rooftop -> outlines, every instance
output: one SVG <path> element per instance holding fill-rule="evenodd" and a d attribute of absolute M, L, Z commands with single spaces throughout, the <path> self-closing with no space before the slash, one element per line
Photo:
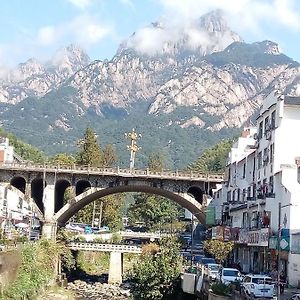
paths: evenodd
<path fill-rule="evenodd" d="M 284 99 L 284 104 L 291 105 L 300 105 L 300 97 L 285 96 Z"/>

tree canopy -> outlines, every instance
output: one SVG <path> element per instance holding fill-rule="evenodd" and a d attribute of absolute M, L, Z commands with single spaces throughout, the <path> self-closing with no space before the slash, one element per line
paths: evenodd
<path fill-rule="evenodd" d="M 128 215 L 130 223 L 133 223 L 139 221 L 144 222 L 147 228 L 150 229 L 156 228 L 159 224 L 169 223 L 178 218 L 180 212 L 180 208 L 170 200 L 159 196 L 141 193 L 135 195 L 134 198 L 135 202 L 129 206 L 128 211 Z"/>
<path fill-rule="evenodd" d="M 229 241 L 227 242 L 215 239 L 216 240 L 210 240 L 204 241 L 204 249 L 209 253 L 214 256 L 217 261 L 222 264 L 223 264 L 226 259 L 233 249 L 234 245 L 234 242 Z"/>
<path fill-rule="evenodd" d="M 227 158 L 233 143 L 233 139 L 227 139 L 222 141 L 214 146 L 204 151 L 202 154 L 194 163 L 190 164 L 188 168 L 191 170 L 199 172 L 224 172 L 225 167 Z"/>
<path fill-rule="evenodd" d="M 95 134 L 92 130 L 91 128 L 87 128 L 85 132 L 83 140 L 80 141 L 80 150 L 78 154 L 77 155 L 77 163 L 81 165 L 88 165 L 96 167 L 100 167 L 102 163 L 103 159 L 103 154 L 97 141 L 97 138 Z"/>
<path fill-rule="evenodd" d="M 179 282 L 180 272 L 182 268 L 182 260 L 180 256 L 180 245 L 176 239 L 172 238 L 162 240 L 158 249 L 155 245 L 152 247 L 146 245 L 147 249 L 143 249 L 142 254 L 132 268 L 129 273 L 128 277 L 132 284 L 131 287 L 134 299 L 151 299 L 155 300 L 162 299 L 166 299 L 169 295 L 170 299 L 175 299 L 171 296 L 176 289 L 178 282 Z"/>
<path fill-rule="evenodd" d="M 14 135 L 10 133 L 5 132 L 1 127 L 0 130 L 0 136 L 4 136 L 9 138 L 9 143 L 14 147 L 14 151 L 19 155 L 20 155 L 22 159 L 34 162 L 38 162 L 38 163 L 46 161 L 45 160 L 45 158 L 44 153 L 37 148 L 29 144 L 25 143 L 19 139 Z"/>

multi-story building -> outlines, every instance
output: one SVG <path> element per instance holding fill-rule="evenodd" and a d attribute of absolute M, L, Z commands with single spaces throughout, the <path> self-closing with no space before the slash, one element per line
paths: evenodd
<path fill-rule="evenodd" d="M 300 129 L 300 97 L 291 97 L 282 95 L 277 92 L 272 92 L 265 99 L 257 120 L 257 132 L 252 134 L 255 130 L 248 130 L 248 136 L 244 132 L 237 143 L 232 148 L 227 165 L 225 182 L 216 195 L 213 203 L 222 207 L 222 225 L 231 226 L 232 230 L 238 230 L 239 236 L 235 238 L 238 246 L 234 253 L 234 261 L 239 262 L 244 272 L 265 272 L 274 269 L 284 271 L 288 277 L 290 286 L 300 286 L 300 220 L 299 216 L 300 212 L 300 170 L 297 163 L 300 165 L 300 141 L 296 136 Z M 239 142 L 244 134 L 246 138 L 243 143 Z"/>
<path fill-rule="evenodd" d="M 14 151 L 13 147 L 9 145 L 9 139 L 6 137 L 0 136 L 0 163 L 12 163 L 14 159 Z"/>
<path fill-rule="evenodd" d="M 32 211 L 28 202 L 24 198 L 24 194 L 17 189 L 11 186 L 4 186 L 0 185 L 0 228 L 5 229 L 11 227 L 18 223 L 23 222 L 29 223 L 29 221 L 32 215 Z M 14 153 L 14 147 L 9 145 L 9 139 L 6 137 L 0 137 L 0 164 L 5 164 L 12 163 L 16 161 L 23 161 L 20 157 Z"/>

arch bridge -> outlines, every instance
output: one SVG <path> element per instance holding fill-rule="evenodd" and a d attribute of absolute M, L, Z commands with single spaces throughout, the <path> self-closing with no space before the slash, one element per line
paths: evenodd
<path fill-rule="evenodd" d="M 70 218 L 86 205 L 108 195 L 119 193 L 132 192 L 142 192 L 159 195 L 174 201 L 194 214 L 201 223 L 205 224 L 205 213 L 204 211 L 206 195 L 211 194 L 211 190 L 216 187 L 216 183 L 221 183 L 223 179 L 223 174 L 212 174 L 188 172 L 171 171 L 155 172 L 147 170 L 135 170 L 115 168 L 100 168 L 76 166 L 69 167 L 65 166 L 43 165 L 39 165 L 26 163 L 24 164 L 4 164 L 0 165 L 0 183 L 17 189 L 23 193 L 26 200 L 30 201 L 34 205 L 43 225 L 43 235 L 49 238 L 55 237 L 57 226 L 65 224 Z M 72 187 L 76 195 L 65 204 L 64 197 L 67 188 Z"/>

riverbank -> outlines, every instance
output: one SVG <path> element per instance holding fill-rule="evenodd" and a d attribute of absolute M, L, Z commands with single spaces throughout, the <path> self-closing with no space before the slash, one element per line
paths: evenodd
<path fill-rule="evenodd" d="M 130 290 L 125 286 L 121 286 L 113 285 L 105 283 L 97 282 L 88 282 L 80 280 L 76 280 L 73 282 L 68 283 L 67 288 L 52 287 L 51 289 L 45 292 L 35 300 L 87 300 L 85 299 L 94 300 L 127 300 L 131 299 Z"/>

